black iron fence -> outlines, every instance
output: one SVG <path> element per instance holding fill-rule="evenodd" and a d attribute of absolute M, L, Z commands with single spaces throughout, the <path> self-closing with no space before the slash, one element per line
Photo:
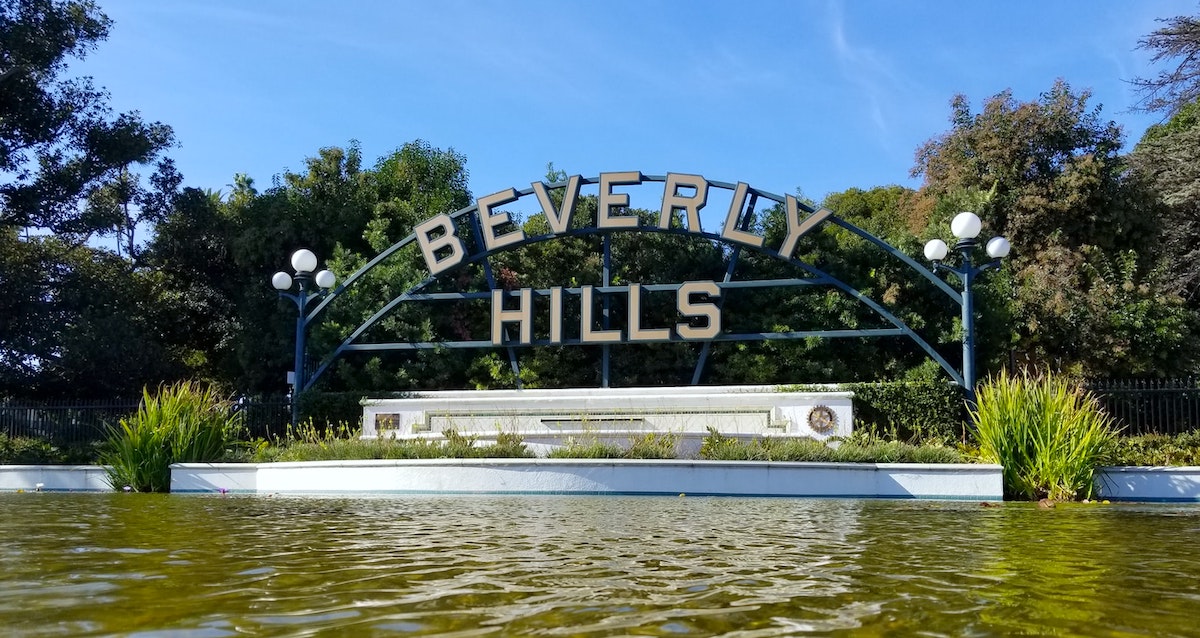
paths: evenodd
<path fill-rule="evenodd" d="M 137 411 L 140 402 L 136 400 L 74 401 L 63 400 L 38 402 L 0 401 L 0 432 L 12 437 L 24 437 L 40 439 L 59 445 L 87 443 L 103 439 L 109 426 L 116 427 L 121 419 L 129 416 Z M 266 397 L 235 401 L 234 410 L 243 414 L 243 423 L 250 438 L 270 438 L 284 434 L 292 416 L 288 397 Z"/>
<path fill-rule="evenodd" d="M 1086 386 L 1093 392 L 1107 412 L 1124 428 L 1123 433 L 1127 435 L 1136 435 L 1153 433 L 1174 434 L 1200 429 L 1200 389 L 1197 378 L 1177 379 L 1113 380 L 1092 380 Z"/>
<path fill-rule="evenodd" d="M 1200 429 L 1200 387 L 1196 378 L 1180 379 L 1120 380 L 1096 380 L 1088 382 L 1087 388 L 1093 392 L 1106 410 L 1123 428 L 1123 434 L 1134 435 L 1151 433 L 1174 434 Z M 107 427 L 137 411 L 137 400 L 81 401 L 59 401 L 35 402 L 0 401 L 0 432 L 12 437 L 36 438 L 60 445 L 83 443 L 104 439 Z M 290 421 L 291 407 L 288 397 L 239 398 L 234 408 L 243 414 L 243 421 L 250 439 L 283 436 Z"/>
<path fill-rule="evenodd" d="M 38 439 L 61 445 L 90 442 L 104 438 L 106 424 L 116 425 L 120 419 L 136 411 L 138 407 L 138 401 L 119 400 L 87 401 L 62 400 L 39 402 L 0 402 L 0 431 L 11 437 L 25 437 Z"/>

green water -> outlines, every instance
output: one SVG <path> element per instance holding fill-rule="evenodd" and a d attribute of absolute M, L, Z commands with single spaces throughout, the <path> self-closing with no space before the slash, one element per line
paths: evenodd
<path fill-rule="evenodd" d="M 1077 505 L 1042 511 L 1024 504 L 985 508 L 976 503 L 779 499 L 563 497 L 441 497 L 364 499 L 8 493 L 0 496 L 0 636 L 134 635 L 183 637 L 335 635 L 700 635 L 763 636 L 790 635 L 1200 635 L 1200 507 Z"/>

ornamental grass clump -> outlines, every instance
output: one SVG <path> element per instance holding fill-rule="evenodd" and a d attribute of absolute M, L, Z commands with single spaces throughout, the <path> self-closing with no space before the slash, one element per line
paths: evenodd
<path fill-rule="evenodd" d="M 1108 459 L 1109 464 L 1120 466 L 1200 466 L 1200 431 L 1191 431 L 1174 435 L 1152 434 L 1137 436 L 1123 437 L 1119 445 L 1114 448 L 1112 457 Z"/>
<path fill-rule="evenodd" d="M 709 427 L 709 433 L 702 443 L 700 457 L 707 460 L 741 460 L 783 462 L 893 463 L 962 463 L 964 458 L 954 449 L 938 444 L 915 445 L 901 441 L 887 440 L 870 433 L 859 433 L 839 441 L 837 447 L 830 446 L 827 442 L 804 437 L 797 438 L 769 437 L 744 440 L 724 435 Z"/>
<path fill-rule="evenodd" d="M 519 435 L 500 432 L 493 443 L 480 444 L 477 435 L 464 435 L 452 429 L 443 430 L 444 441 L 425 439 L 405 439 L 386 437 L 361 439 L 361 430 L 344 423 L 320 426 L 310 420 L 293 429 L 289 427 L 285 438 L 274 445 L 264 445 L 255 451 L 251 459 L 257 462 L 285 462 L 339 460 L 372 460 L 471 458 L 526 458 L 534 456 Z"/>
<path fill-rule="evenodd" d="M 109 428 L 105 449 L 101 455 L 101 462 L 107 466 L 106 473 L 111 486 L 119 491 L 126 488 L 141 492 L 168 492 L 170 487 L 170 464 L 185 462 L 207 462 L 220 460 L 237 441 L 242 430 L 241 415 L 232 411 L 232 403 L 212 388 L 191 382 L 181 382 L 173 385 L 161 387 L 155 396 L 145 389 L 139 410 L 130 417 L 121 419 L 118 426 Z"/>
<path fill-rule="evenodd" d="M 979 453 L 982 460 L 1002 465 L 1005 494 L 1011 498 L 1065 500 L 1091 497 L 1094 489 L 1094 471 L 1104 464 L 1113 447 L 1117 434 L 1116 426 L 1090 393 L 1073 386 L 1067 380 L 1050 374 L 1035 376 L 1026 371 L 1019 376 L 1009 376 L 1005 371 L 983 383 L 977 394 L 977 405 L 969 411 L 979 445 Z"/>
<path fill-rule="evenodd" d="M 547 454 L 547 458 L 582 459 L 621 458 L 625 457 L 625 450 L 618 445 L 597 439 L 583 440 L 568 438 L 564 446 L 550 450 Z"/>

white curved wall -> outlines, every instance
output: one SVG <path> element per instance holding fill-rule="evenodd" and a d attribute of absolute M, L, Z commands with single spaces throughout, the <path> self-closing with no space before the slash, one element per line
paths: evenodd
<path fill-rule="evenodd" d="M 401 494 L 406 493 L 475 494 L 670 494 L 745 496 L 786 496 L 1000 500 L 1002 496 L 1001 466 L 968 464 L 887 464 L 738 462 L 714 461 L 543 459 L 431 459 L 395 461 L 344 461 L 243 465 L 215 464 L 180 464 L 172 467 L 172 492 L 237 492 L 295 494 Z"/>

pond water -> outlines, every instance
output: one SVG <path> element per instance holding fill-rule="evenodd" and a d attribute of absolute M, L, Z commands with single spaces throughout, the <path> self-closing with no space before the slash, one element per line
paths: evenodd
<path fill-rule="evenodd" d="M 331 498 L 0 493 L 0 633 L 7 636 L 72 636 L 115 635 L 190 637 L 305 635 L 716 635 L 749 636 L 803 635 L 1196 635 L 1200 630 L 1200 509 L 1191 506 L 1071 505 L 1043 511 L 1025 503 L 983 508 L 978 503 L 793 499 L 573 497 L 479 497 Z"/>

